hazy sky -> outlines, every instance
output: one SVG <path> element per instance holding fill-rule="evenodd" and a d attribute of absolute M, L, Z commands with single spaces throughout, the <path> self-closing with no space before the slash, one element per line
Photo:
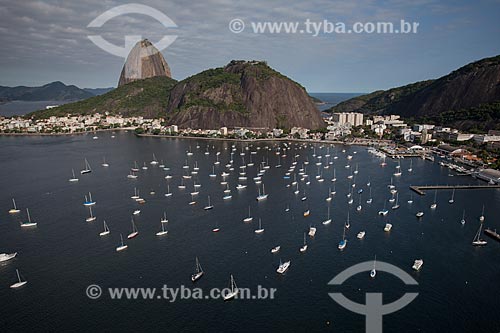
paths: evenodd
<path fill-rule="evenodd" d="M 290 1 L 286 0 L 207 0 L 203 1 L 167 0 L 135 1 L 161 11 L 176 23 L 177 28 L 166 28 L 159 22 L 145 15 L 133 14 L 113 18 L 100 28 L 86 28 L 93 19 L 110 8 L 129 3 L 125 1 L 104 0 L 38 1 L 0 0 L 0 85 L 40 85 L 57 80 L 83 87 L 101 87 L 116 86 L 124 59 L 101 50 L 88 39 L 87 35 L 102 35 L 108 42 L 123 46 L 125 35 L 140 35 L 155 42 L 165 35 L 178 35 L 176 41 L 162 52 L 170 66 L 174 78 L 181 79 L 208 68 L 223 66 L 233 59 L 251 59 L 266 60 L 272 67 L 299 82 L 311 92 L 368 92 L 441 76 L 469 62 L 500 53 L 500 0 L 459 1 L 415 0 L 317 0 Z M 314 21 L 344 22 L 349 26 L 356 22 L 390 21 L 398 24 L 401 19 L 420 22 L 417 34 L 321 34 L 316 37 L 306 34 L 256 34 L 251 31 L 250 22 L 279 21 L 303 22 L 307 19 Z M 234 18 L 241 18 L 246 24 L 245 30 L 237 35 L 229 31 L 228 24 Z"/>

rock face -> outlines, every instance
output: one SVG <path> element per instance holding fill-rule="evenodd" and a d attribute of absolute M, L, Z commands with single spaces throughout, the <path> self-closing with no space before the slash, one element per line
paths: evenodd
<path fill-rule="evenodd" d="M 182 128 L 208 129 L 244 127 L 249 128 L 282 128 L 301 127 L 313 129 L 322 128 L 325 124 L 311 99 L 302 86 L 268 67 L 265 62 L 233 61 L 223 68 L 212 69 L 199 73 L 180 82 L 172 89 L 167 109 L 167 116 L 169 124 L 175 124 Z"/>
<path fill-rule="evenodd" d="M 143 79 L 160 76 L 165 76 L 171 78 L 171 72 L 169 67 L 162 54 L 152 44 L 149 40 L 145 39 L 140 41 L 133 47 L 128 56 L 120 75 L 118 86 L 121 86 L 130 82 Z"/>
<path fill-rule="evenodd" d="M 471 63 L 447 75 L 436 80 L 430 84 L 400 100 L 387 108 L 387 112 L 397 112 L 403 116 L 430 116 L 453 110 L 467 109 L 478 106 L 481 104 L 500 101 L 500 56 L 483 59 L 477 62 Z"/>
<path fill-rule="evenodd" d="M 357 97 L 343 102 L 332 108 L 332 112 L 356 112 L 384 114 L 398 114 L 402 116 L 419 118 L 430 116 L 436 116 L 446 112 L 468 109 L 487 103 L 500 102 L 500 55 L 471 63 L 451 73 L 436 80 L 423 81 L 401 87 L 394 88 L 386 91 L 377 91 L 370 94 Z"/>

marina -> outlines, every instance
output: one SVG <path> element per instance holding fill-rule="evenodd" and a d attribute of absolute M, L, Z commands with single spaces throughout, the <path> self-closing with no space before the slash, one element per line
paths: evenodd
<path fill-rule="evenodd" d="M 448 177 L 448 171 L 437 163 L 419 158 L 386 159 L 387 167 L 380 166 L 381 158 L 368 152 L 366 147 L 294 142 L 241 142 L 147 138 L 139 138 L 131 133 L 117 132 L 115 138 L 102 134 L 94 141 L 92 136 L 1 138 L 4 149 L 0 154 L 10 154 L 22 143 L 26 150 L 21 164 L 1 159 L 1 180 L 9 189 L 0 200 L 2 252 L 18 254 L 0 266 L 0 297 L 8 302 L 14 300 L 29 312 L 6 311 L 19 328 L 27 328 L 35 319 L 40 327 L 49 329 L 55 323 L 43 319 L 43 309 L 51 307 L 55 295 L 75 295 L 61 300 L 60 314 L 68 316 L 85 303 L 91 305 L 76 323 L 60 325 L 59 329 L 82 327 L 100 329 L 124 329 L 139 320 L 125 315 L 133 310 L 144 327 L 151 329 L 163 323 L 176 330 L 185 328 L 201 330 L 215 316 L 238 317 L 238 325 L 228 324 L 235 329 L 247 325 L 255 329 L 271 330 L 269 323 L 253 320 L 265 318 L 271 310 L 285 321 L 307 320 L 312 331 L 324 330 L 328 320 L 340 331 L 363 329 L 363 321 L 332 303 L 328 282 L 344 269 L 363 261 L 389 262 L 409 273 L 418 281 L 420 295 L 408 309 L 397 313 L 386 325 L 388 330 L 399 330 L 410 320 L 423 328 L 432 325 L 442 330 L 482 329 L 489 332 L 497 327 L 486 319 L 494 314 L 496 300 L 490 292 L 474 287 L 486 284 L 497 275 L 499 267 L 493 264 L 500 254 L 500 243 L 491 241 L 481 247 L 471 245 L 480 226 L 479 217 L 484 216 L 481 234 L 489 236 L 488 231 L 498 229 L 499 212 L 492 208 L 500 203 L 499 190 L 478 179 L 476 192 L 453 190 L 454 186 L 462 186 L 463 177 Z M 84 290 L 92 282 L 106 287 L 135 285 L 151 287 L 191 285 L 193 278 L 202 290 L 227 287 L 231 283 L 234 296 L 230 302 L 185 300 L 163 306 L 161 301 L 143 302 L 139 308 L 132 302 L 104 299 L 94 302 L 73 290 Z M 367 291 L 375 287 L 394 299 L 405 292 L 404 285 L 394 285 L 384 272 L 378 271 L 375 278 L 361 274 L 352 278 L 352 282 Z M 257 302 L 238 299 L 237 290 L 258 285 L 277 289 L 276 300 Z M 412 197 L 412 183 L 445 184 L 449 187 L 438 190 L 435 209 L 429 209 L 436 195 Z M 479 317 L 481 324 L 473 326 L 458 314 L 447 310 L 459 302 L 461 311 L 471 311 L 474 303 L 486 304 Z M 39 157 L 39 145 L 53 148 L 44 157 L 48 162 L 35 177 L 29 169 Z M 68 176 L 82 164 L 83 156 L 95 167 L 76 182 L 68 182 Z M 38 226 L 34 228 L 20 228 L 27 220 L 26 207 Z M 115 308 L 117 315 L 128 319 L 110 322 L 104 314 Z M 21 273 L 21 282 L 30 281 L 16 290 L 8 287 L 17 280 L 16 267 Z M 139 167 L 134 178 L 127 177 L 135 160 Z M 19 214 L 9 214 L 14 198 Z M 463 292 L 451 299 L 447 295 L 464 288 Z M 239 315 L 240 311 L 253 313 L 252 319 Z M 56 274 L 59 278 L 57 287 L 49 283 Z M 393 177 L 394 169 L 400 165 L 401 176 Z M 211 323 L 214 328 L 223 329 L 218 320 Z M 443 312 L 452 322 L 441 323 Z M 282 330 L 293 330 L 293 325 L 283 324 Z M 110 167 L 101 167 L 104 155 Z M 442 275 L 455 275 L 444 283 Z M 95 221 L 89 223 L 89 206 Z M 347 194 L 356 202 L 349 206 Z M 429 297 L 442 301 L 429 304 Z M 162 161 L 164 168 L 150 162 Z M 474 268 L 464 273 L 463 265 Z M 251 155 L 254 166 L 247 166 Z M 248 180 L 239 179 L 244 171 Z M 491 270 L 483 271 L 484 265 L 490 265 Z M 194 313 L 204 321 L 194 320 Z"/>

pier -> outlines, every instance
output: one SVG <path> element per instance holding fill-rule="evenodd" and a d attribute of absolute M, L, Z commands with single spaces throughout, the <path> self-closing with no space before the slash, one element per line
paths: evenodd
<path fill-rule="evenodd" d="M 500 184 L 495 184 L 497 185 L 442 185 L 420 186 L 409 186 L 411 187 L 409 188 L 420 195 L 425 195 L 424 191 L 429 190 L 461 190 L 484 189 L 500 189 Z"/>

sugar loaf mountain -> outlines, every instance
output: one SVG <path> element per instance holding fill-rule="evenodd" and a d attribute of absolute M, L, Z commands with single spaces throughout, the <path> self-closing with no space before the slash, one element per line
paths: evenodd
<path fill-rule="evenodd" d="M 302 86 L 269 67 L 265 62 L 251 61 L 233 61 L 224 67 L 207 70 L 180 81 L 172 80 L 169 66 L 161 53 L 147 40 L 142 40 L 136 44 L 130 53 L 122 70 L 117 88 L 105 94 L 62 106 L 49 110 L 38 111 L 29 115 L 35 117 L 45 117 L 55 115 L 105 113 L 127 116 L 162 117 L 170 124 L 175 124 L 182 128 L 190 128 L 213 129 L 222 127 L 273 128 L 277 127 L 288 128 L 296 126 L 315 129 L 324 127 L 324 123 L 312 100 Z"/>

